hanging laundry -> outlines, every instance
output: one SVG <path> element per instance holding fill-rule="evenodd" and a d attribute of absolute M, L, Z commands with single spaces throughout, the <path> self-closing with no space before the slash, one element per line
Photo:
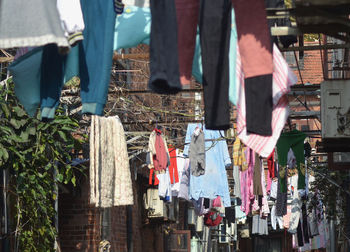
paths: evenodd
<path fill-rule="evenodd" d="M 275 168 L 274 166 L 275 162 L 274 157 L 275 150 L 273 150 L 269 156 L 267 158 L 267 163 L 270 177 L 273 178 L 275 177 L 274 170 L 275 172 Z"/>
<path fill-rule="evenodd" d="M 41 46 L 52 43 L 60 47 L 69 47 L 68 41 L 61 26 L 61 23 L 57 7 L 56 6 L 56 1 L 36 0 L 29 1 L 15 0 L 2 0 L 0 4 L 0 48 L 30 47 Z M 14 18 L 14 13 L 16 14 Z"/>
<path fill-rule="evenodd" d="M 212 211 L 208 212 L 210 213 L 205 214 L 204 219 L 204 223 L 206 226 L 210 226 L 212 227 L 217 226 L 221 223 L 222 219 L 223 219 L 221 215 Z"/>
<path fill-rule="evenodd" d="M 261 180 L 262 175 L 261 170 L 261 162 L 258 154 L 256 152 L 255 155 L 255 161 L 253 173 L 253 191 L 254 195 L 258 196 L 262 196 L 263 194 L 263 192 Z"/>
<path fill-rule="evenodd" d="M 191 167 L 191 175 L 196 176 L 200 176 L 204 174 L 205 174 L 205 161 L 206 163 L 205 154 L 205 142 L 204 135 L 203 131 L 199 128 L 196 128 L 191 138 L 191 142 L 189 148 L 189 156 Z"/>
<path fill-rule="evenodd" d="M 226 168 L 224 167 L 231 165 L 231 160 L 229 155 L 226 140 L 217 141 L 225 134 L 221 131 L 209 130 L 203 125 L 203 131 L 205 139 L 211 141 L 205 141 L 205 160 L 206 170 L 204 175 L 198 176 L 191 176 L 189 186 L 190 184 L 189 198 L 197 200 L 201 197 L 212 199 L 214 199 L 219 195 L 223 201 L 224 206 L 227 207 L 231 206 L 230 196 L 227 177 Z M 202 128 L 201 124 L 188 124 L 185 142 L 184 155 L 189 155 L 189 144 L 194 131 L 198 127 Z"/>
<path fill-rule="evenodd" d="M 90 143 L 90 203 L 95 205 L 97 207 L 108 207 L 126 205 L 133 205 L 133 194 L 131 177 L 129 165 L 129 160 L 127 150 L 127 146 L 125 138 L 124 130 L 119 117 L 106 117 L 92 116 L 91 120 Z"/>
<path fill-rule="evenodd" d="M 272 136 L 272 113 L 273 109 L 272 96 L 272 77 L 273 69 L 272 50 L 270 37 L 270 33 L 268 29 L 264 0 L 232 0 L 236 15 L 236 22 L 238 38 L 238 45 L 242 60 L 242 64 L 245 77 L 244 81 L 246 115 L 246 132 L 263 136 Z M 250 11 L 254 9 L 254 15 L 249 15 Z"/>
<path fill-rule="evenodd" d="M 278 222 L 279 229 L 284 229 L 283 223 L 283 219 L 282 216 L 277 216 L 276 213 L 276 205 L 273 205 L 271 209 L 271 216 L 270 214 L 271 221 L 271 225 L 274 230 L 278 229 L 277 228 L 277 224 Z"/>
<path fill-rule="evenodd" d="M 9 66 L 9 70 L 12 75 L 13 80 L 15 84 L 15 94 L 19 101 L 23 106 L 25 110 L 29 116 L 34 117 L 38 107 L 40 104 L 41 95 L 40 97 L 40 83 L 41 67 L 43 51 L 41 47 L 29 50 L 21 56 L 17 57 L 13 63 Z M 19 52 L 18 56 L 23 53 Z"/>
<path fill-rule="evenodd" d="M 182 85 L 189 85 L 191 81 L 192 73 L 192 67 L 196 43 L 197 28 L 199 16 L 200 2 L 199 0 L 175 0 L 177 20 L 177 27 L 178 39 L 177 41 L 179 57 L 179 65 L 180 81 Z"/>
<path fill-rule="evenodd" d="M 278 171 L 278 178 L 279 182 L 277 184 L 277 190 L 276 209 L 276 215 L 279 216 L 283 216 L 287 214 L 287 193 L 285 190 L 284 193 L 281 189 L 281 184 L 286 187 L 287 186 L 282 183 L 286 183 L 286 182 L 285 178 L 281 183 L 280 180 L 286 177 L 286 172 L 281 172 L 282 168 L 278 165 L 277 169 Z M 289 224 L 289 218 L 288 220 L 288 226 Z"/>
<path fill-rule="evenodd" d="M 189 193 L 190 179 L 190 163 L 188 158 L 186 158 L 185 161 L 184 168 L 181 177 L 180 182 L 180 186 L 178 196 L 178 198 L 186 199 L 184 200 L 190 201 Z"/>
<path fill-rule="evenodd" d="M 268 235 L 268 225 L 267 220 L 266 218 L 262 218 L 258 215 L 254 215 L 252 219 L 252 234 L 267 235 Z"/>
<path fill-rule="evenodd" d="M 179 149 L 176 149 L 176 156 L 177 168 L 178 178 L 178 182 L 174 183 L 171 188 L 172 190 L 172 195 L 174 196 L 178 196 L 180 189 L 180 183 L 181 185 L 183 171 L 184 171 L 187 160 L 186 159 L 180 151 Z"/>
<path fill-rule="evenodd" d="M 300 199 L 299 198 L 299 193 L 297 188 L 298 184 L 298 175 L 295 175 L 291 177 L 291 181 L 292 193 L 291 191 L 292 196 L 291 209 L 291 214 L 289 227 L 288 232 L 291 233 L 296 233 L 301 213 L 301 207 L 302 203 Z"/>
<path fill-rule="evenodd" d="M 107 96 L 110 77 L 110 70 L 112 65 L 113 47 L 113 36 L 112 32 L 115 25 L 115 18 L 116 14 L 113 10 L 113 2 L 109 0 L 108 4 L 101 0 L 88 0 L 81 3 L 85 27 L 83 34 L 85 39 L 77 46 L 72 48 L 69 54 L 63 56 L 59 54 L 57 46 L 52 44 L 32 50 L 23 56 L 18 58 L 9 68 L 14 77 L 16 94 L 23 105 L 29 106 L 24 108 L 32 115 L 35 111 L 35 104 L 41 103 L 41 115 L 43 119 L 52 119 L 56 108 L 58 104 L 62 86 L 67 81 L 74 76 L 79 76 L 80 80 L 82 105 L 82 113 L 102 115 Z M 27 82 L 24 73 L 20 73 L 21 69 L 31 69 L 30 65 L 34 60 L 35 65 L 32 65 L 33 73 L 30 74 L 30 82 Z M 41 52 L 42 56 L 41 62 L 38 58 Z M 28 99 L 30 103 L 22 102 Z M 24 90 L 30 90 L 27 94 Z M 100 18 L 96 20 L 97 14 Z M 106 39 L 101 40 L 102 37 Z"/>
<path fill-rule="evenodd" d="M 228 96 L 229 70 L 229 56 L 231 25 L 231 4 L 230 0 L 211 1 L 205 0 L 190 0 L 192 1 L 176 0 L 177 21 L 179 61 L 180 77 L 181 82 L 184 86 L 190 83 L 192 61 L 193 65 L 192 73 L 197 80 L 203 84 L 204 92 L 205 114 L 205 122 L 207 129 L 223 130 L 229 128 L 229 100 Z M 197 24 L 199 24 L 199 36 L 196 44 L 196 38 Z M 213 29 L 213 23 L 220 25 Z M 194 55 L 194 48 L 197 49 Z M 199 44 L 201 49 L 199 50 Z"/>
<path fill-rule="evenodd" d="M 292 130 L 294 131 L 286 132 L 282 133 L 277 143 L 277 151 L 279 163 L 283 170 L 287 164 L 288 152 L 291 147 L 296 158 L 298 172 L 298 189 L 305 189 L 305 168 L 304 145 L 304 140 L 306 136 L 304 133 L 297 130 Z M 285 188 L 280 188 L 284 191 L 285 191 Z"/>
<path fill-rule="evenodd" d="M 177 36 L 176 9 L 174 1 L 150 1 L 150 6 L 152 18 L 150 38 L 150 77 L 148 85 L 149 89 L 160 94 L 174 94 L 179 92 L 182 88 L 180 83 L 178 57 Z"/>
<path fill-rule="evenodd" d="M 255 156 L 253 150 L 249 148 L 246 148 L 245 153 L 246 160 L 248 168 L 244 171 L 240 171 L 241 196 L 242 202 L 241 206 L 241 210 L 247 215 L 251 212 L 251 202 L 253 198 L 254 200 L 253 187 L 253 172 L 255 160 Z"/>
<path fill-rule="evenodd" d="M 156 175 L 159 182 L 158 187 L 158 191 L 160 199 L 164 200 L 166 202 L 171 202 L 172 200 L 172 193 L 170 179 L 169 171 L 170 170 L 166 169 L 165 173 L 159 173 Z"/>
<path fill-rule="evenodd" d="M 148 150 L 151 156 L 150 155 L 151 160 L 151 164 L 149 167 L 150 169 L 154 167 L 155 171 L 164 173 L 167 168 L 170 164 L 170 157 L 166 141 L 163 134 L 162 134 L 161 130 L 155 128 L 152 132 L 149 138 L 149 141 Z"/>
<path fill-rule="evenodd" d="M 80 2 L 80 0 L 57 0 L 57 7 L 59 14 L 61 22 L 61 26 L 64 31 L 66 37 L 67 37 L 68 41 L 71 46 L 75 46 L 79 41 L 83 40 L 84 22 Z"/>
<path fill-rule="evenodd" d="M 122 14 L 124 10 L 124 5 L 122 1 L 123 0 L 114 0 L 114 9 L 117 15 L 120 14 Z"/>
<path fill-rule="evenodd" d="M 194 209 L 196 215 L 199 216 L 206 215 L 210 210 L 210 206 L 205 206 L 204 202 L 205 198 L 200 198 L 197 200 L 193 200 L 192 198 L 192 201 Z"/>
<path fill-rule="evenodd" d="M 177 11 L 178 33 L 179 66 L 180 68 L 180 78 L 182 85 L 186 85 L 190 83 L 191 75 L 191 68 L 192 70 L 192 74 L 199 83 L 203 83 L 203 79 L 202 75 L 203 71 L 202 66 L 202 61 L 199 35 L 195 40 L 194 38 L 197 33 L 197 28 L 199 8 L 199 1 L 197 0 L 186 1 L 182 0 L 177 0 L 176 3 Z M 229 53 L 229 82 L 230 80 L 229 98 L 232 103 L 236 104 L 237 96 L 236 98 L 235 81 L 236 47 L 237 41 L 237 37 L 235 21 L 234 10 L 232 9 L 230 42 Z"/>
<path fill-rule="evenodd" d="M 262 198 L 260 216 L 263 217 L 267 217 L 270 212 L 269 206 L 268 203 L 268 198 L 266 188 L 266 180 L 265 175 L 264 166 L 263 162 L 260 162 L 260 167 L 261 178 L 260 182 L 262 186 Z"/>
<path fill-rule="evenodd" d="M 144 7 L 149 8 L 150 6 L 150 0 L 125 0 L 121 1 L 126 5 L 124 6 L 131 6 Z"/>
<path fill-rule="evenodd" d="M 171 148 L 168 148 L 170 161 L 170 164 L 168 168 L 169 169 L 170 179 L 171 184 L 178 183 L 179 181 L 179 175 L 178 171 L 177 156 L 178 150 L 169 146 Z"/>
<path fill-rule="evenodd" d="M 216 130 L 225 130 L 230 128 L 230 111 L 228 91 L 229 91 L 229 51 L 230 43 L 232 6 L 230 0 L 201 0 L 199 19 L 199 29 L 201 49 L 203 73 L 203 90 L 205 113 L 205 124 L 207 129 Z"/>
<path fill-rule="evenodd" d="M 286 62 L 275 44 L 273 47 L 273 68 L 274 66 L 272 91 L 273 93 L 273 102 L 272 125 L 272 136 L 261 136 L 257 134 L 249 133 L 246 128 L 246 115 L 247 113 L 245 105 L 244 80 L 243 73 L 241 68 L 240 55 L 237 51 L 237 75 L 240 81 L 240 85 L 237 84 L 237 92 L 239 96 L 237 104 L 237 128 L 238 136 L 245 145 L 251 148 L 261 156 L 265 158 L 269 156 L 275 147 L 278 139 L 288 117 L 288 100 L 285 95 L 290 91 L 290 86 L 294 85 L 297 81 L 297 78 Z"/>
<path fill-rule="evenodd" d="M 135 47 L 140 44 L 145 44 L 149 45 L 150 41 L 151 21 L 151 15 L 150 8 L 142 8 L 135 6 L 126 6 L 124 11 L 122 15 L 118 15 L 116 19 L 114 37 L 114 44 L 113 49 L 116 50 Z"/>

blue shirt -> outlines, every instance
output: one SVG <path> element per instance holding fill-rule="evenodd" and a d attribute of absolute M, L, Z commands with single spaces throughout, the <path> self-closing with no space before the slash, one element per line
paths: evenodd
<path fill-rule="evenodd" d="M 230 207 L 231 205 L 226 168 L 224 167 L 231 165 L 231 159 L 229 155 L 227 144 L 225 140 L 218 141 L 205 141 L 205 159 L 206 163 L 205 174 L 200 176 L 190 176 L 189 198 L 192 199 L 197 200 L 201 197 L 205 198 L 214 199 L 218 196 L 220 196 L 225 207 Z M 201 124 L 189 124 L 187 130 L 185 141 L 184 155 L 188 155 L 189 147 L 192 135 L 196 127 L 201 127 Z M 224 132 L 216 130 L 208 130 L 203 127 L 204 136 L 206 140 L 211 139 L 218 139 L 224 136 Z"/>

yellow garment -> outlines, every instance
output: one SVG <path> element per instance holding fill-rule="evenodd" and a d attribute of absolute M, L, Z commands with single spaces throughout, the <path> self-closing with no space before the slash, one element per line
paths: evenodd
<path fill-rule="evenodd" d="M 234 164 L 235 166 L 239 166 L 241 171 L 245 171 L 248 167 L 248 166 L 246 159 L 245 154 L 246 147 L 243 147 L 243 145 L 238 137 L 236 137 L 236 139 L 233 145 L 233 156 Z"/>
<path fill-rule="evenodd" d="M 241 153 L 241 143 L 239 138 L 237 136 L 236 139 L 233 145 L 233 156 L 234 164 L 235 166 L 239 166 L 243 163 L 239 162 L 241 161 L 240 157 Z"/>
<path fill-rule="evenodd" d="M 244 171 L 248 169 L 248 165 L 245 154 L 246 147 L 242 147 L 244 148 L 241 148 L 241 157 L 240 155 L 241 162 L 240 160 L 241 164 L 241 171 Z"/>

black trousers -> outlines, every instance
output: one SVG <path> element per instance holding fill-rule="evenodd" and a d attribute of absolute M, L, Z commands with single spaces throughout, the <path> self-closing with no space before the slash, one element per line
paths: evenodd
<path fill-rule="evenodd" d="M 245 87 L 246 109 L 246 119 L 247 133 L 252 133 L 265 136 L 272 136 L 272 126 L 271 128 L 273 106 L 272 91 L 272 74 L 267 74 L 269 75 L 264 75 L 248 78 L 245 79 Z"/>
<path fill-rule="evenodd" d="M 205 123 L 207 129 L 220 130 L 224 130 L 230 128 L 230 112 L 228 92 L 229 90 L 229 51 L 231 28 L 231 18 L 232 4 L 231 0 L 201 0 L 199 24 L 203 74 L 204 103 L 205 107 Z"/>
<path fill-rule="evenodd" d="M 231 28 L 231 17 L 232 5 L 231 0 L 200 0 L 200 5 L 199 24 L 203 73 L 203 81 L 206 129 L 223 130 L 230 128 L 230 115 L 228 91 L 229 91 L 229 51 Z M 177 41 L 176 9 L 174 0 L 151 0 L 151 12 L 152 16 L 150 50 L 150 70 L 151 74 L 149 82 L 149 88 L 155 92 L 163 94 L 171 94 L 179 92 L 181 88 L 179 77 L 179 71 Z"/>
<path fill-rule="evenodd" d="M 153 91 L 160 94 L 174 94 L 181 91 L 179 72 L 177 37 L 177 25 L 175 4 L 174 0 L 150 0 L 150 7 L 152 18 L 150 38 L 150 73 L 149 88 Z"/>

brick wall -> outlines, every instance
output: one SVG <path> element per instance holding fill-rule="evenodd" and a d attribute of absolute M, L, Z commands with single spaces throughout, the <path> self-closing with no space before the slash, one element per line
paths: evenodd
<path fill-rule="evenodd" d="M 89 182 L 88 178 L 84 178 L 78 188 L 74 188 L 71 193 L 63 193 L 59 195 L 59 238 L 61 251 L 66 252 L 81 251 L 88 252 L 97 251 L 99 242 L 101 241 L 100 220 L 102 213 L 99 209 L 89 204 Z M 112 207 L 110 211 L 111 221 L 110 237 L 111 247 L 111 251 L 116 252 L 127 251 L 127 206 Z M 133 184 L 135 204 L 131 206 L 132 226 L 132 230 L 130 246 L 133 246 L 133 251 L 142 251 L 141 226 L 142 228 L 141 213 L 140 196 L 137 183 L 134 180 Z"/>
<path fill-rule="evenodd" d="M 304 51 L 303 63 L 299 59 L 301 74 L 304 83 L 319 84 L 324 80 L 323 76 L 322 63 L 320 50 L 314 50 L 310 51 Z M 294 72 L 298 77 L 298 84 L 302 84 L 301 79 L 299 75 L 297 67 L 293 67 Z M 313 42 L 304 42 L 304 45 L 307 46 L 315 45 L 319 45 L 319 43 Z M 298 52 L 296 52 L 297 54 L 298 56 Z"/>
<path fill-rule="evenodd" d="M 100 214 L 99 209 L 93 207 L 88 204 L 89 188 L 88 179 L 84 179 L 81 184 L 78 190 L 76 189 L 71 193 L 59 194 L 59 236 L 61 251 L 65 252 L 78 251 L 97 251 L 99 240 L 100 242 L 100 229 L 99 220 Z"/>

